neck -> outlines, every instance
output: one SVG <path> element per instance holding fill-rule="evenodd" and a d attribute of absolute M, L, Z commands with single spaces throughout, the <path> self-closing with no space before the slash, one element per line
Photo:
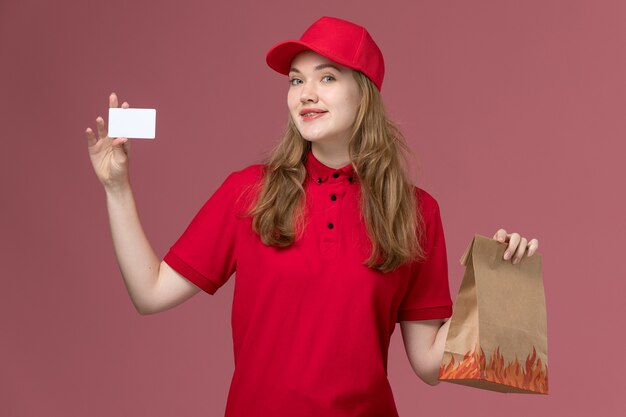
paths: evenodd
<path fill-rule="evenodd" d="M 324 164 L 332 168 L 341 168 L 351 163 L 349 153 L 349 149 L 347 144 L 330 144 L 326 143 L 324 144 L 313 142 L 311 146 L 312 151 L 316 159 L 317 159 Z"/>

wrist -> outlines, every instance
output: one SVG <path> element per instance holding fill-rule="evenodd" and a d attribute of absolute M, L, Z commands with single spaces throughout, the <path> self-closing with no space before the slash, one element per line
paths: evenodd
<path fill-rule="evenodd" d="M 131 186 L 129 182 L 122 182 L 124 183 L 112 184 L 108 184 L 103 187 L 108 198 L 121 198 L 126 197 L 132 194 Z"/>

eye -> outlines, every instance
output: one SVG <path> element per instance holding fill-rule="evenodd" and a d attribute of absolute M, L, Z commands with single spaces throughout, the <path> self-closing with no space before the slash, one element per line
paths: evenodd
<path fill-rule="evenodd" d="M 335 80 L 335 78 L 333 76 L 327 75 L 322 78 L 323 80 L 330 79 L 329 81 L 331 80 Z"/>
<path fill-rule="evenodd" d="M 296 85 L 300 83 L 301 81 L 300 79 L 294 78 L 292 79 L 290 79 L 289 82 L 290 85 Z"/>

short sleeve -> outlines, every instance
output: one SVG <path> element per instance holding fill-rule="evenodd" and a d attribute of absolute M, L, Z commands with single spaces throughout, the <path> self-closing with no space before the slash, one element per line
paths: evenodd
<path fill-rule="evenodd" d="M 230 174 L 222 184 L 204 204 L 197 213 L 183 233 L 171 247 L 163 259 L 169 266 L 209 294 L 214 294 L 221 286 L 225 284 L 236 269 L 236 262 L 235 249 L 237 237 L 237 224 L 238 220 L 235 211 L 235 203 L 237 196 L 238 184 L 236 172 Z"/>
<path fill-rule="evenodd" d="M 434 198 L 422 190 L 421 194 L 424 204 L 423 214 L 425 227 L 425 232 L 423 242 L 427 259 L 411 264 L 409 286 L 398 310 L 397 322 L 404 321 L 425 320 L 452 317 L 452 302 L 449 288 L 447 256 L 444 233 L 438 204 Z"/>

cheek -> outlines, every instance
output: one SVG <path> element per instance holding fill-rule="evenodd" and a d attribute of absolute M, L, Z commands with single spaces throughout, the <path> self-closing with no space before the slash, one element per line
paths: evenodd
<path fill-rule="evenodd" d="M 358 114 L 360 105 L 361 105 L 362 99 L 360 91 L 357 91 L 353 99 L 352 104 L 354 119 L 356 119 L 357 115 Z"/>
<path fill-rule="evenodd" d="M 360 101 L 358 95 L 354 95 L 347 98 L 343 104 L 343 108 L 345 109 L 345 115 L 347 119 L 348 117 L 350 124 L 354 121 L 358 112 L 358 108 Z"/>
<path fill-rule="evenodd" d="M 287 104 L 290 111 L 298 107 L 298 97 L 293 93 L 289 92 L 287 95 Z"/>

